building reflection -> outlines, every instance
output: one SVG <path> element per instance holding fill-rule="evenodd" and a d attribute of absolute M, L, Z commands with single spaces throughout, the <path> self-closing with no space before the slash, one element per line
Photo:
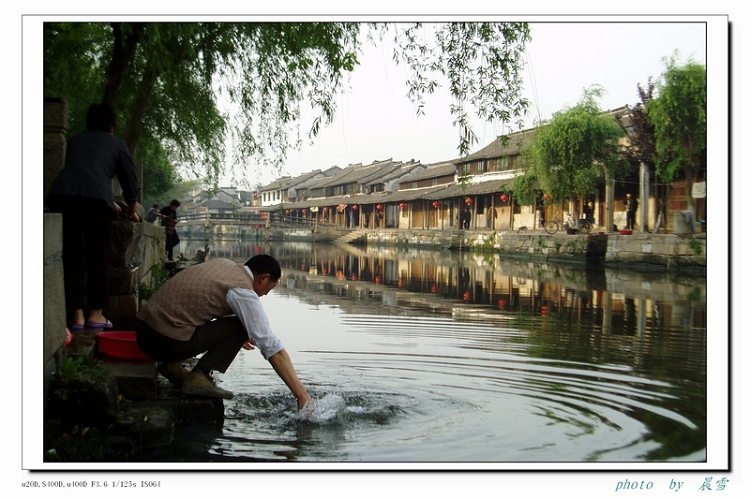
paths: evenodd
<path fill-rule="evenodd" d="M 444 314 L 472 321 L 507 323 L 528 331 L 538 356 L 586 362 L 624 362 L 635 370 L 651 368 L 655 358 L 678 354 L 674 361 L 687 379 L 706 377 L 706 280 L 700 277 L 683 277 L 662 273 L 642 273 L 599 267 L 565 266 L 509 258 L 492 253 L 459 252 L 387 247 L 361 247 L 346 245 L 314 245 L 310 243 L 244 243 L 236 241 L 220 241 L 211 245 L 210 256 L 243 261 L 255 254 L 266 253 L 276 256 L 285 271 L 281 288 L 311 301 L 323 299 L 351 313 L 386 314 Z M 195 247 L 202 248 L 205 242 L 199 241 Z"/>

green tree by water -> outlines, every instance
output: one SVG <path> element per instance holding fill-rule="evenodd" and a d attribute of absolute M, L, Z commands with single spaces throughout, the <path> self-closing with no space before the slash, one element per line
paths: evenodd
<path fill-rule="evenodd" d="M 689 208 L 694 209 L 694 201 L 692 197 L 692 186 L 699 172 L 706 170 L 707 136 L 707 78 L 705 65 L 689 62 L 682 66 L 677 66 L 676 57 L 665 59 L 665 70 L 656 84 L 657 97 L 649 102 L 646 108 L 647 115 L 654 128 L 656 139 L 656 175 L 664 181 L 669 183 L 683 175 L 687 184 L 688 202 Z"/>
<path fill-rule="evenodd" d="M 602 91 L 601 87 L 592 87 L 585 90 L 581 101 L 573 107 L 554 113 L 550 121 L 538 127 L 526 158 L 528 166 L 524 174 L 514 181 L 514 188 L 519 190 L 519 200 L 534 196 L 533 191 L 541 190 L 550 195 L 555 204 L 583 199 L 593 194 L 599 184 L 607 179 L 613 179 L 628 168 L 619 141 L 625 132 L 612 115 L 602 112 L 597 103 Z"/>

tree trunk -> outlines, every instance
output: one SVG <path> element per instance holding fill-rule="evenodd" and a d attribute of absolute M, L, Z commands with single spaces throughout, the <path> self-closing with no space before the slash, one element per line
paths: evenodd
<path fill-rule="evenodd" d="M 116 109 L 118 93 L 122 82 L 122 78 L 133 58 L 146 26 L 144 23 L 132 23 L 132 31 L 123 39 L 122 23 L 111 23 L 114 38 L 113 47 L 112 58 L 109 65 L 102 102 L 110 105 Z"/>
<path fill-rule="evenodd" d="M 132 155 L 134 156 L 137 148 L 138 143 L 143 131 L 144 115 L 145 115 L 149 100 L 159 73 L 156 69 L 150 66 L 144 75 L 140 83 L 134 100 L 131 106 L 129 119 L 123 137 Z"/>

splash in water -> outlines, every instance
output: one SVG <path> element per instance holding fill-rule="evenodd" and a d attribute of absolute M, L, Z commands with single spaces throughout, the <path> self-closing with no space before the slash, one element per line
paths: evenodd
<path fill-rule="evenodd" d="M 303 409 L 299 412 L 299 419 L 302 421 L 316 423 L 324 423 L 336 419 L 343 411 L 347 409 L 345 401 L 340 395 L 334 394 L 328 394 L 317 400 L 314 399 L 307 403 Z"/>

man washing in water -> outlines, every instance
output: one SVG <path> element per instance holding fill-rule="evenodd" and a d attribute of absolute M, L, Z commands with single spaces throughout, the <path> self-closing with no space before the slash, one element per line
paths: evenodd
<path fill-rule="evenodd" d="M 252 350 L 257 346 L 279 376 L 297 399 L 298 409 L 302 409 L 312 399 L 298 377 L 290 357 L 280 340 L 271 329 L 269 320 L 259 300 L 279 283 L 281 270 L 278 260 L 268 255 L 256 255 L 242 265 L 227 259 L 214 259 L 187 268 L 165 282 L 139 313 L 136 330 L 138 344 L 143 351 L 159 362 L 158 371 L 174 384 L 179 385 L 184 394 L 229 399 L 234 394 L 215 385 L 210 375 L 212 371 L 225 372 L 241 348 Z M 190 373 L 182 365 L 182 360 L 203 354 Z"/>

